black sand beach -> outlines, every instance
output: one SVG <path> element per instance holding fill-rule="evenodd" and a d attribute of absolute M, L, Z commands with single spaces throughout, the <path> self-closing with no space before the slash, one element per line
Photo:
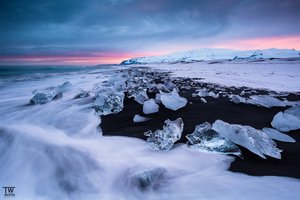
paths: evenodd
<path fill-rule="evenodd" d="M 226 122 L 244 125 L 248 125 L 258 129 L 266 127 L 271 127 L 270 123 L 277 112 L 285 110 L 287 108 L 269 108 L 259 107 L 255 105 L 239 104 L 232 103 L 227 97 L 211 98 L 213 97 L 205 97 L 208 103 L 202 103 L 199 97 L 192 97 L 192 93 L 199 87 L 210 87 L 219 90 L 221 86 L 215 86 L 208 84 L 196 82 L 190 79 L 180 79 L 173 80 L 180 89 L 180 95 L 188 99 L 188 105 L 185 107 L 176 111 L 168 110 L 161 104 L 158 113 L 147 115 L 143 115 L 142 106 L 131 99 L 126 98 L 124 104 L 124 109 L 120 113 L 113 115 L 103 116 L 101 126 L 104 135 L 137 137 L 143 139 L 147 138 L 142 134 L 149 130 L 161 129 L 166 119 L 174 120 L 180 116 L 184 122 L 184 130 L 180 142 L 187 143 L 186 135 L 193 132 L 196 125 L 200 124 L 206 121 L 212 123 L 216 120 L 220 119 Z M 283 150 L 282 155 L 282 159 L 278 160 L 267 156 L 267 160 L 263 159 L 244 148 L 240 147 L 243 153 L 244 159 L 236 158 L 229 168 L 230 171 L 244 173 L 257 176 L 285 176 L 289 177 L 300 178 L 300 131 L 292 131 L 287 134 L 296 139 L 296 143 L 286 143 L 276 141 L 279 148 Z M 230 91 L 235 94 L 239 94 L 242 90 L 249 91 L 249 94 L 265 94 L 271 91 L 253 90 L 246 88 L 225 88 L 228 93 Z M 140 123 L 134 123 L 133 118 L 136 113 L 151 118 L 151 120 Z M 289 95 L 287 99 L 300 100 L 300 96 L 296 95 Z"/>

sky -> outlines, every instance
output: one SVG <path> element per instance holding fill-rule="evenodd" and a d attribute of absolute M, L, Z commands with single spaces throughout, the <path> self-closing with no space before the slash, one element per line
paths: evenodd
<path fill-rule="evenodd" d="M 300 0 L 85 0 L 79 1 L 67 0 L 0 0 L 0 65 L 90 65 L 110 63 L 119 63 L 123 60 L 133 57 L 160 55 L 180 51 L 202 48 L 257 49 L 272 48 L 284 48 L 300 50 Z"/>

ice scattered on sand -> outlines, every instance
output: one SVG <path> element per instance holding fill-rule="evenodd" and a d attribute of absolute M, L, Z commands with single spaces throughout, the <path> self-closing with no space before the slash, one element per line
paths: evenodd
<path fill-rule="evenodd" d="M 281 150 L 276 147 L 276 143 L 265 134 L 265 133 L 250 126 L 244 126 L 236 124 L 230 124 L 225 122 L 221 120 L 216 120 L 213 124 L 213 129 L 218 132 L 219 132 L 221 136 L 225 138 L 238 145 L 240 145 L 244 147 L 263 158 L 266 159 L 265 155 L 266 155 L 279 159 L 281 158 Z"/>
<path fill-rule="evenodd" d="M 296 106 L 288 109 L 283 112 L 280 112 L 275 115 L 271 123 L 272 127 L 273 127 L 279 131 L 284 132 L 288 132 L 288 131 L 300 129 L 300 106 Z"/>
<path fill-rule="evenodd" d="M 137 123 L 142 122 L 144 122 L 150 120 L 150 118 L 144 117 L 138 114 L 135 114 L 133 120 L 133 122 Z"/>
<path fill-rule="evenodd" d="M 271 128 L 263 128 L 262 131 L 263 132 L 271 138 L 278 141 L 286 142 L 290 142 L 294 143 L 296 141 L 293 138 L 288 135 L 287 135 L 276 130 Z"/>
<path fill-rule="evenodd" d="M 147 142 L 153 150 L 162 150 L 166 151 L 171 149 L 176 141 L 178 141 L 181 137 L 183 129 L 184 124 L 181 118 L 179 118 L 173 121 L 169 120 L 169 119 L 165 121 L 165 124 L 162 130 L 157 130 L 153 132 L 150 130 L 144 133 L 145 136 L 148 136 L 147 141 Z"/>
<path fill-rule="evenodd" d="M 124 105 L 123 104 L 124 98 L 124 94 L 125 93 L 116 91 L 114 88 L 103 88 L 98 91 L 96 95 L 96 98 L 93 104 L 95 110 L 98 116 L 99 115 L 105 115 L 114 114 L 118 113 L 123 110 Z"/>
<path fill-rule="evenodd" d="M 220 136 L 220 134 L 214 130 L 212 128 L 211 124 L 207 122 L 205 122 L 199 125 L 196 125 L 195 129 L 193 133 L 187 135 L 186 138 L 189 140 L 188 145 L 199 150 L 206 152 L 214 152 L 224 154 L 231 154 L 236 155 L 242 158 L 242 154 L 240 150 L 235 144 L 228 140 Z"/>
<path fill-rule="evenodd" d="M 155 100 L 154 99 L 150 99 L 146 101 L 145 101 L 143 105 L 143 112 L 144 114 L 148 114 L 155 113 L 159 111 L 159 105 L 155 103 Z"/>
<path fill-rule="evenodd" d="M 162 103 L 165 107 L 174 111 L 175 111 L 187 105 L 187 99 L 183 97 L 179 96 L 178 91 L 177 93 L 176 89 L 172 89 L 174 90 L 170 93 L 168 93 L 160 92 L 160 98 L 162 102 Z"/>
<path fill-rule="evenodd" d="M 56 99 L 61 98 L 64 92 L 66 92 L 69 90 L 71 90 L 73 86 L 72 85 L 70 82 L 64 82 L 63 84 L 56 87 L 53 87 L 38 91 L 34 91 L 33 93 L 34 95 L 30 101 L 31 104 L 44 104 Z"/>

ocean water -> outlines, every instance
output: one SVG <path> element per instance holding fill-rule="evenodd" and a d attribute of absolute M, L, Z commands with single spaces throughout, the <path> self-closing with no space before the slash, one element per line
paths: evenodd
<path fill-rule="evenodd" d="M 296 179 L 281 177 L 254 177 L 242 174 L 227 171 L 234 158 L 229 156 L 199 152 L 182 144 L 167 152 L 157 152 L 150 149 L 145 141 L 135 138 L 102 136 L 102 131 L 98 127 L 101 122 L 101 118 L 97 116 L 91 106 L 91 99 L 74 99 L 79 89 L 90 90 L 96 87 L 104 87 L 109 79 L 117 77 L 117 70 L 127 68 L 123 66 L 100 66 L 83 68 L 71 67 L 30 67 L 26 69 L 18 67 L 7 69 L 1 66 L 0 90 L 0 187 L 15 187 L 13 199 L 29 200 L 34 199 L 50 200 L 55 199 L 92 199 L 111 200 L 172 199 L 297 199 L 299 195 L 300 182 Z M 63 98 L 41 105 L 29 105 L 29 100 L 33 97 L 32 91 L 58 86 L 67 81 L 73 85 L 72 89 L 63 94 Z M 146 176 L 147 183 L 139 180 Z M 4 191 L 0 195 L 4 195 Z"/>

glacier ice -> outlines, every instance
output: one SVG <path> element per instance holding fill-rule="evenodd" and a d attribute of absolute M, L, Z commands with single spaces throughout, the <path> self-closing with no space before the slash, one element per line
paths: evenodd
<path fill-rule="evenodd" d="M 83 98 L 89 97 L 90 95 L 91 94 L 87 91 L 81 89 L 77 89 L 79 90 L 79 93 L 74 96 L 74 99 Z"/>
<path fill-rule="evenodd" d="M 242 158 L 242 154 L 240 150 L 235 144 L 228 140 L 220 136 L 220 134 L 214 130 L 212 128 L 211 124 L 207 122 L 205 122 L 199 125 L 196 125 L 195 129 L 193 133 L 187 135 L 186 137 L 188 140 L 188 145 L 196 149 L 203 151 L 211 152 L 215 152 L 225 154 L 231 154 L 236 155 Z"/>
<path fill-rule="evenodd" d="M 148 100 L 149 100 L 149 98 L 146 92 L 146 90 L 141 90 L 143 91 L 140 91 L 131 95 L 130 97 L 134 97 L 134 100 L 138 103 L 142 105 L 143 105 L 144 102 Z"/>
<path fill-rule="evenodd" d="M 152 189 L 155 190 L 159 188 L 161 184 L 165 181 L 166 177 L 167 170 L 161 167 L 155 167 L 157 168 L 153 168 L 139 172 L 133 175 L 131 180 L 133 185 L 137 186 L 139 189 L 144 190 Z"/>
<path fill-rule="evenodd" d="M 31 104 L 43 104 L 48 102 L 54 99 L 54 98 L 56 94 L 54 91 L 42 91 L 44 92 L 39 92 L 34 95 L 30 101 Z"/>
<path fill-rule="evenodd" d="M 230 100 L 234 103 L 238 104 L 241 103 L 245 103 L 246 101 L 246 99 L 245 98 L 238 95 L 235 95 L 233 94 L 229 96 Z"/>
<path fill-rule="evenodd" d="M 203 103 L 207 103 L 206 99 L 202 97 L 201 96 L 200 101 Z"/>
<path fill-rule="evenodd" d="M 135 114 L 133 120 L 133 122 L 137 123 L 142 122 L 144 122 L 150 120 L 150 118 L 144 117 L 138 114 Z"/>
<path fill-rule="evenodd" d="M 179 96 L 179 95 L 176 89 L 172 89 L 174 90 L 170 93 L 168 93 L 160 92 L 160 98 L 163 105 L 167 108 L 175 111 L 187 105 L 187 99 L 183 97 Z"/>
<path fill-rule="evenodd" d="M 279 159 L 281 158 L 281 150 L 276 147 L 276 143 L 265 134 L 265 133 L 250 126 L 246 126 L 235 124 L 229 124 L 221 120 L 216 120 L 213 124 L 212 126 L 215 131 L 219 132 L 221 136 L 229 140 L 234 143 L 242 146 L 254 153 L 265 159 L 265 155 L 266 155 Z"/>
<path fill-rule="evenodd" d="M 287 105 L 284 102 L 274 97 L 267 95 L 254 95 L 249 97 L 251 98 L 248 101 L 247 99 L 247 103 L 256 105 L 269 108 L 274 107 L 284 107 Z"/>
<path fill-rule="evenodd" d="M 280 132 L 274 129 L 270 128 L 263 128 L 262 131 L 263 132 L 271 138 L 278 141 L 287 142 L 295 142 L 295 140 L 291 137 L 290 136 Z"/>
<path fill-rule="evenodd" d="M 218 98 L 219 96 L 219 94 L 217 94 L 212 91 L 210 91 L 206 88 L 203 88 L 195 90 L 197 91 L 197 92 L 196 96 L 197 95 L 200 97 L 205 97 L 209 96 L 214 98 Z"/>
<path fill-rule="evenodd" d="M 184 124 L 181 118 L 179 118 L 173 121 L 169 120 L 169 119 L 165 121 L 165 124 L 162 130 L 157 130 L 153 132 L 150 130 L 144 133 L 145 136 L 148 136 L 147 141 L 147 142 L 153 150 L 162 150 L 166 151 L 171 149 L 176 141 L 178 141 L 181 137 L 183 129 Z"/>
<path fill-rule="evenodd" d="M 288 109 L 283 112 L 280 112 L 275 115 L 271 123 L 272 127 L 273 127 L 277 130 L 281 131 L 282 132 L 288 132 L 288 131 L 300 129 L 300 106 L 295 106 L 297 107 L 292 107 Z"/>
<path fill-rule="evenodd" d="M 204 88 L 196 90 L 198 93 L 196 94 L 200 97 L 204 97 L 209 96 L 209 92 L 208 89 Z"/>
<path fill-rule="evenodd" d="M 114 114 L 118 113 L 123 110 L 124 105 L 123 104 L 124 98 L 124 94 L 125 93 L 116 91 L 114 88 L 103 88 L 98 91 L 95 96 L 96 97 L 94 102 L 93 104 L 97 115 L 105 115 Z"/>
<path fill-rule="evenodd" d="M 155 113 L 159 111 L 159 105 L 155 103 L 155 100 L 154 99 L 150 99 L 146 101 L 145 101 L 143 105 L 143 112 L 144 114 L 148 114 Z"/>
<path fill-rule="evenodd" d="M 51 101 L 62 97 L 63 93 L 69 90 L 73 87 L 71 83 L 69 82 L 64 82 L 63 84 L 56 87 L 53 87 L 38 91 L 34 91 L 33 93 L 34 95 L 30 101 L 31 104 L 44 104 Z"/>

